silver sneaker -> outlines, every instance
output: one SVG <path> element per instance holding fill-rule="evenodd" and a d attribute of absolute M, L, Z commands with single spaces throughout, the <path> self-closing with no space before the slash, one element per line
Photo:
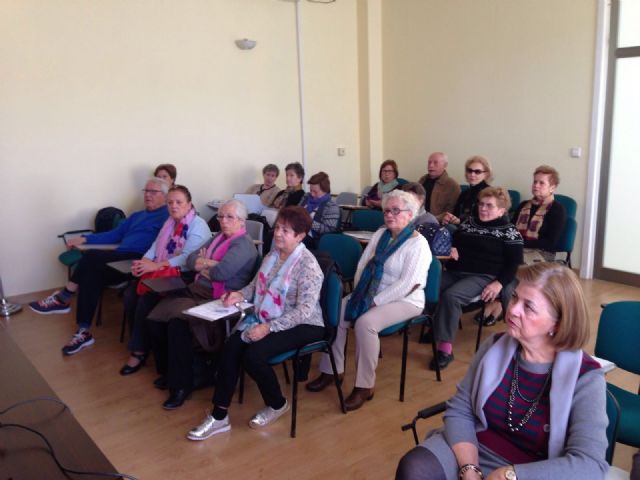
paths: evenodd
<path fill-rule="evenodd" d="M 222 420 L 215 420 L 211 414 L 207 414 L 203 422 L 198 426 L 188 432 L 187 436 L 188 440 L 199 441 L 205 440 L 214 435 L 229 431 L 231 428 L 228 415 Z"/>
<path fill-rule="evenodd" d="M 290 409 L 289 403 L 285 400 L 284 406 L 276 410 L 269 406 L 262 409 L 250 420 L 249 425 L 250 427 L 255 429 L 264 427 L 272 423 L 284 414 Z"/>

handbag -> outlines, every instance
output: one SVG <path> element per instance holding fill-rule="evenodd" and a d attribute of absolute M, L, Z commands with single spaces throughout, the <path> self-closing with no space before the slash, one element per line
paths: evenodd
<path fill-rule="evenodd" d="M 136 289 L 137 295 L 142 296 L 152 291 L 148 286 L 143 283 L 143 280 L 157 278 L 180 277 L 181 273 L 179 267 L 168 267 L 143 274 L 139 279 Z"/>

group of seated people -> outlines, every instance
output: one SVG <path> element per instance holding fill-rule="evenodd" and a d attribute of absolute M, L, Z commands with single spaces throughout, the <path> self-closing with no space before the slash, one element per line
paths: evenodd
<path fill-rule="evenodd" d="M 534 172 L 533 198 L 518 206 L 513 224 L 507 216 L 511 200 L 505 188 L 488 186 L 492 171 L 486 158 L 475 156 L 464 167 L 470 188 L 464 192 L 446 173 L 447 159 L 441 152 L 429 156 L 428 173 L 417 182 L 399 184 L 396 162 L 386 161 L 380 169 L 380 182 L 367 204 L 382 209 L 385 224 L 375 232 L 359 260 L 353 291 L 343 299 L 337 335 L 331 348 L 340 382 L 344 382 L 347 329 L 354 331 L 356 372 L 352 391 L 345 401 L 346 410 L 356 410 L 373 398 L 380 347 L 378 333 L 388 326 L 421 314 L 425 306 L 424 289 L 432 256 L 427 240 L 419 232 L 419 225 L 455 224 L 451 255 L 442 278 L 442 288 L 432 327 L 438 353 L 431 363 L 444 369 L 453 359 L 452 345 L 462 306 L 478 295 L 486 302 L 502 300 L 508 330 L 485 341 L 449 405 L 443 432 L 437 432 L 401 460 L 396 478 L 534 478 L 538 471 L 562 477 L 568 468 L 579 469 L 581 478 L 597 478 L 604 469 L 605 434 L 604 381 L 599 365 L 581 350 L 588 339 L 588 318 L 580 285 L 573 271 L 561 265 L 543 262 L 523 267 L 523 248 L 541 249 L 549 260 L 566 213 L 552 195 L 559 182 L 557 171 L 544 165 Z M 247 209 L 238 199 L 225 202 L 219 210 L 220 233 L 212 235 L 205 221 L 196 214 L 188 188 L 175 184 L 176 167 L 164 165 L 144 186 L 144 210 L 132 214 L 114 230 L 70 239 L 69 246 L 118 243 L 116 250 L 86 250 L 65 287 L 30 307 L 38 313 L 68 313 L 72 297 L 77 293 L 76 331 L 62 352 L 70 356 L 95 343 L 89 328 L 103 288 L 128 277 L 107 265 L 116 260 L 131 260 L 131 274 L 138 279 L 180 275 L 189 281 L 186 287 L 161 296 L 140 280 L 129 283 L 123 298 L 131 329 L 129 358 L 119 373 L 127 376 L 141 369 L 152 352 L 158 376 L 153 385 L 170 391 L 164 409 L 180 408 L 193 389 L 193 339 L 204 349 L 219 354 L 211 412 L 186 435 L 191 440 L 203 440 L 231 429 L 228 410 L 242 368 L 256 382 L 265 405 L 249 422 L 250 428 L 262 428 L 279 418 L 290 408 L 268 359 L 275 355 L 326 337 L 319 299 L 324 276 L 312 251 L 320 235 L 339 229 L 340 208 L 331 200 L 329 176 L 322 171 L 310 178 L 310 194 L 302 194 L 303 168 L 297 163 L 287 165 L 287 190 L 279 191 L 275 185 L 279 170 L 271 164 L 263 170 L 264 182 L 249 189 L 279 211 L 274 224 L 272 248 L 259 263 L 256 249 L 246 230 Z M 255 306 L 253 312 L 242 319 L 228 338 L 222 323 L 201 322 L 183 313 L 186 309 L 219 298 L 226 307 L 247 300 Z M 317 393 L 335 382 L 328 354 L 322 355 L 318 377 L 307 383 L 306 390 Z M 546 428 L 552 418 L 554 430 Z"/>

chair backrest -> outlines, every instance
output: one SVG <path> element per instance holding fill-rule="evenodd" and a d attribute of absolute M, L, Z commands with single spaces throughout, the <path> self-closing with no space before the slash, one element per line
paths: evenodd
<path fill-rule="evenodd" d="M 372 187 L 372 185 L 368 185 L 364 187 L 361 193 L 362 196 L 364 197 L 368 194 Z"/>
<path fill-rule="evenodd" d="M 352 215 L 352 220 L 351 224 L 353 230 L 375 231 L 384 224 L 384 218 L 381 210 L 355 210 Z"/>
<path fill-rule="evenodd" d="M 521 201 L 521 196 L 519 191 L 508 189 L 508 192 L 510 196 L 511 202 L 511 208 L 509 209 L 509 213 L 512 214 L 516 210 L 519 205 Z"/>
<path fill-rule="evenodd" d="M 469 189 L 470 188 L 468 184 L 460 184 L 460 188 L 461 192 L 463 192 Z"/>
<path fill-rule="evenodd" d="M 568 196 L 560 194 L 554 194 L 554 199 L 563 205 L 565 209 L 568 218 L 575 219 L 577 211 L 577 202 L 572 198 Z"/>
<path fill-rule="evenodd" d="M 565 252 L 569 254 L 573 251 L 574 244 L 577 231 L 577 223 L 575 219 L 567 216 L 562 234 L 558 240 L 556 247 L 556 252 Z"/>
<path fill-rule="evenodd" d="M 263 255 L 264 225 L 260 222 L 252 220 L 246 220 L 246 230 L 250 237 L 255 241 L 259 242 L 256 247 L 260 256 Z"/>
<path fill-rule="evenodd" d="M 335 203 L 339 205 L 357 205 L 357 194 L 352 192 L 340 192 L 335 199 Z"/>
<path fill-rule="evenodd" d="M 640 374 L 640 355 L 637 348 L 640 344 L 640 301 L 621 301 L 606 304 L 601 312 L 595 346 L 595 355 L 611 361 L 618 367 L 636 374 Z"/>
<path fill-rule="evenodd" d="M 606 453 L 606 460 L 609 465 L 612 464 L 618 433 L 620 418 L 620 406 L 614 395 L 607 389 L 606 392 L 606 410 L 609 423 L 606 430 L 606 434 L 608 442 L 608 445 Z"/>
<path fill-rule="evenodd" d="M 325 251 L 332 257 L 338 266 L 344 280 L 349 281 L 354 278 L 358 262 L 362 253 L 362 247 L 356 239 L 350 236 L 342 234 L 335 234 L 329 233 L 323 235 L 320 239 L 318 245 L 318 250 Z"/>
<path fill-rule="evenodd" d="M 437 304 L 439 300 L 440 288 L 441 283 L 442 265 L 436 256 L 432 256 L 432 260 L 428 272 L 427 283 L 425 289 L 426 304 Z"/>
<path fill-rule="evenodd" d="M 342 294 L 342 282 L 338 274 L 334 271 L 331 271 L 324 285 L 325 291 L 323 302 L 324 304 L 323 313 L 325 325 L 334 329 L 336 328 L 339 322 Z"/>

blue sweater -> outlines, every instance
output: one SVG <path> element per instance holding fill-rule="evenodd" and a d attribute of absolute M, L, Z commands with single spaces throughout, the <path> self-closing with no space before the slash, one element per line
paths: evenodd
<path fill-rule="evenodd" d="M 156 210 L 150 211 L 144 210 L 133 213 L 117 227 L 107 232 L 92 234 L 86 236 L 86 244 L 120 244 L 116 251 L 127 252 L 137 252 L 142 254 L 147 251 L 155 239 L 168 216 L 168 208 L 164 205 Z"/>

